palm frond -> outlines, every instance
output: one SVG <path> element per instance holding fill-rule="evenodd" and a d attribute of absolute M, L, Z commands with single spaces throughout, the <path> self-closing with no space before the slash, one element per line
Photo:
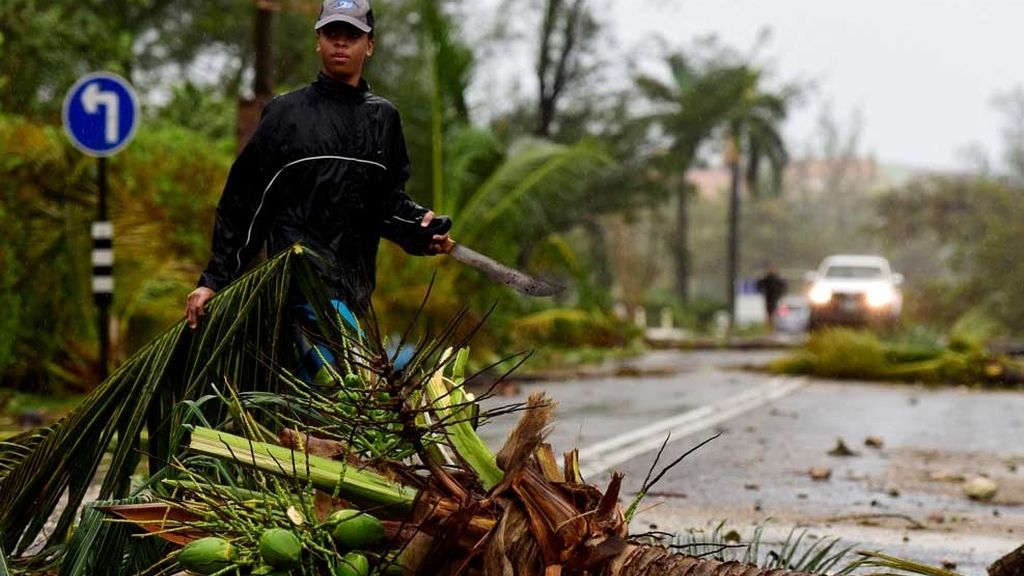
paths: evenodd
<path fill-rule="evenodd" d="M 818 574 L 824 576 L 848 576 L 854 574 L 880 575 L 874 569 L 884 569 L 889 576 L 961 576 L 954 572 L 875 552 L 854 551 L 858 544 L 845 544 L 838 538 L 812 538 L 806 529 L 791 529 L 781 542 L 766 541 L 765 524 L 758 525 L 748 541 L 742 541 L 740 534 L 734 530 L 727 530 L 725 522 L 719 522 L 709 529 L 692 529 L 673 536 L 671 546 L 690 555 L 713 558 L 724 561 L 736 560 L 743 564 L 753 564 L 769 570 L 781 570 L 804 574 Z"/>
<path fill-rule="evenodd" d="M 642 75 L 634 79 L 635 86 L 646 98 L 659 103 L 673 103 L 676 98 L 673 87 L 664 83 L 657 79 L 650 76 Z"/>
<path fill-rule="evenodd" d="M 862 551 L 857 553 L 862 556 L 864 561 L 863 566 L 871 568 L 877 568 L 894 571 L 899 574 L 910 574 L 926 576 L 962 576 L 955 572 L 941 568 L 935 567 L 877 552 L 870 552 Z"/>
<path fill-rule="evenodd" d="M 51 431 L 51 428 L 40 428 L 26 431 L 0 442 L 0 482 L 4 479 L 17 465 L 27 457 L 38 444 L 42 442 Z"/>
<path fill-rule="evenodd" d="M 140 439 L 144 428 L 148 433 L 149 468 L 152 473 L 163 467 L 181 442 L 180 410 L 174 408 L 180 402 L 207 394 L 213 378 L 227 377 L 251 390 L 274 390 L 277 384 L 272 372 L 267 369 L 292 340 L 281 335 L 282 319 L 291 290 L 297 290 L 310 300 L 324 298 L 309 268 L 308 253 L 298 246 L 274 258 L 242 277 L 212 300 L 202 327 L 192 332 L 181 321 L 128 360 L 70 414 L 47 431 L 36 431 L 19 436 L 0 447 L 0 463 L 5 471 L 0 478 L 0 500 L 6 504 L 0 512 L 0 531 L 3 546 L 17 556 L 25 554 L 57 511 L 56 525 L 47 537 L 49 545 L 61 545 L 108 449 L 113 453 L 98 496 L 101 501 L 128 496 L 131 477 L 140 461 Z"/>
<path fill-rule="evenodd" d="M 116 501 L 90 503 L 83 509 L 81 521 L 68 546 L 67 553 L 60 567 L 59 576 L 98 576 L 102 575 L 119 576 L 123 574 L 140 574 L 158 563 L 168 553 L 165 541 L 155 538 L 137 538 L 132 535 L 140 531 L 130 523 L 112 522 L 98 507 L 109 505 L 136 504 L 149 501 L 149 498 L 135 497 Z"/>
<path fill-rule="evenodd" d="M 492 132 L 475 128 L 458 129 L 450 138 L 446 156 L 446 171 L 445 180 L 446 188 L 443 205 L 434 207 L 436 212 L 444 214 L 457 214 L 466 197 L 479 187 L 486 178 L 503 160 L 504 154 L 496 138 Z"/>
<path fill-rule="evenodd" d="M 689 57 L 683 53 L 677 52 L 667 56 L 666 60 L 677 88 L 681 91 L 689 90 L 699 75 Z"/>
<path fill-rule="evenodd" d="M 11 574 L 10 569 L 7 564 L 6 555 L 5 557 L 4 549 L 2 545 L 0 545 L 0 576 L 10 576 Z"/>
<path fill-rule="evenodd" d="M 468 200 L 460 214 L 460 235 L 467 240 L 492 234 L 496 223 L 500 221 L 513 223 L 517 221 L 522 224 L 523 214 L 516 210 L 528 202 L 535 206 L 546 206 L 558 200 L 560 196 L 579 194 L 588 174 L 593 174 L 597 168 L 607 163 L 609 158 L 591 142 L 581 142 L 571 146 L 567 146 L 538 141 L 529 141 L 512 150 L 507 161 L 478 188 Z"/>

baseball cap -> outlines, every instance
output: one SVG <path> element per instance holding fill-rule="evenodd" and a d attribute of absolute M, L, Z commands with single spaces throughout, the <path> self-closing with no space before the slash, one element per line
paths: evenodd
<path fill-rule="evenodd" d="M 324 0 L 319 17 L 313 29 L 319 30 L 327 24 L 335 22 L 344 22 L 352 25 L 366 33 L 371 32 L 375 23 L 369 0 Z"/>

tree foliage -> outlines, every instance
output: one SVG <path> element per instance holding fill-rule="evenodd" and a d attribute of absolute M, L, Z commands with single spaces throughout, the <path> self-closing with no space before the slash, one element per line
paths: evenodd
<path fill-rule="evenodd" d="M 1004 148 L 1004 160 L 1010 175 L 1018 185 L 1024 182 L 1024 87 L 1019 86 L 996 97 L 996 106 L 1003 116 L 1004 120 L 1003 134 Z"/>
<path fill-rule="evenodd" d="M 586 271 L 574 265 L 575 251 L 558 249 L 558 234 L 565 232 L 575 224 L 574 216 L 586 209 L 590 175 L 598 173 L 609 159 L 592 141 L 568 146 L 533 140 L 525 140 L 505 148 L 485 132 L 470 129 L 454 135 L 447 154 L 447 185 L 438 211 L 451 215 L 455 224 L 453 234 L 456 240 L 506 262 L 514 261 L 521 246 L 526 242 L 533 242 L 549 250 L 540 250 L 548 257 L 536 259 L 532 271 L 558 277 L 571 277 L 575 281 L 587 279 Z M 544 305 L 509 294 L 507 288 L 497 286 L 460 264 L 444 259 L 410 258 L 393 249 L 384 250 L 379 274 L 380 279 L 374 301 L 380 315 L 404 319 L 415 309 L 431 280 L 430 269 L 436 266 L 438 271 L 428 316 L 438 320 L 451 315 L 468 302 L 472 313 L 482 316 L 494 302 L 501 302 L 501 309 L 483 337 L 494 336 L 490 343 L 507 342 L 510 335 L 503 327 L 518 314 Z"/>
<path fill-rule="evenodd" d="M 8 312 L 0 323 L 0 366 L 4 385 L 43 390 L 55 387 L 88 388 L 94 385 L 95 339 L 95 314 L 90 296 L 89 223 L 95 215 L 96 189 L 95 162 L 74 150 L 58 129 L 16 117 L 0 116 L 0 235 L 2 239 L 0 296 Z M 215 202 L 227 170 L 232 148 L 209 141 L 199 134 L 181 128 L 141 129 L 134 144 L 109 162 L 110 211 L 115 231 L 116 291 L 114 314 L 122 355 L 140 346 L 181 315 L 181 298 L 194 283 L 207 252 Z"/>
<path fill-rule="evenodd" d="M 927 238 L 933 247 L 932 258 L 938 258 L 948 274 L 921 280 L 917 295 L 920 316 L 948 326 L 957 318 L 973 310 L 982 312 L 1001 322 L 1006 328 L 1019 332 L 1024 323 L 1024 303 L 1019 298 L 1017 289 L 1024 280 L 1024 269 L 1017 255 L 1018 240 L 1024 232 L 1024 210 L 1021 201 L 1024 190 L 999 181 L 973 178 L 933 177 L 914 181 L 879 198 L 877 204 L 882 233 L 888 242 L 895 245 L 907 238 Z"/>
<path fill-rule="evenodd" d="M 90 70 L 109 69 L 127 76 L 143 92 L 145 122 L 133 144 L 110 161 L 117 260 L 115 327 L 122 358 L 180 315 L 181 301 L 205 262 L 214 207 L 231 157 L 237 98 L 250 94 L 255 6 L 247 0 L 177 1 L 127 0 L 38 3 L 34 0 L 13 0 L 0 6 L 0 112 L 0 129 L 14 135 L 1 144 L 4 204 L 0 209 L 5 245 L 0 304 L 17 311 L 0 320 L 0 371 L 7 382 L 29 383 L 29 387 L 89 386 L 96 328 L 88 288 L 88 225 L 95 208 L 94 164 L 70 148 L 55 127 L 62 97 L 75 78 Z M 664 85 L 672 97 L 659 100 L 656 82 L 640 81 L 656 113 L 638 122 L 636 92 L 596 86 L 593 63 L 601 59 L 595 6 L 585 1 L 531 0 L 532 28 L 541 89 L 536 99 L 512 105 L 519 111 L 486 126 L 474 120 L 469 96 L 479 54 L 461 27 L 462 1 L 395 0 L 375 3 L 377 50 L 365 73 L 375 92 L 393 100 L 401 111 L 414 169 L 407 189 L 419 202 L 455 217 L 454 237 L 498 258 L 570 282 L 576 289 L 554 305 L 568 310 L 523 321 L 533 327 L 550 327 L 549 319 L 594 318 L 593 326 L 605 326 L 614 281 L 604 220 L 607 214 L 632 213 L 661 201 L 673 190 L 742 89 L 738 78 L 750 71 L 718 57 L 678 54 L 667 60 L 674 77 Z M 504 300 L 509 313 L 494 329 L 496 341 L 514 335 L 502 323 L 513 315 L 540 313 L 553 304 L 519 300 L 443 259 L 412 259 L 385 249 L 376 303 L 382 312 L 408 312 L 420 302 L 435 266 L 441 270 L 432 303 L 448 313 L 467 301 L 481 317 L 495 300 Z M 317 70 L 312 27 L 320 3 L 312 0 L 281 0 L 274 15 L 274 91 L 283 92 L 310 82 Z M 545 117 L 547 139 L 530 138 L 538 115 Z M 23 290 L 29 281 L 45 287 L 36 296 Z"/>
<path fill-rule="evenodd" d="M 798 94 L 796 87 L 788 86 L 778 90 L 772 90 L 765 85 L 763 72 L 751 66 L 748 70 L 750 77 L 748 89 L 731 112 L 727 121 L 727 137 L 739 155 L 739 161 L 743 167 L 744 183 L 748 192 L 753 196 L 757 196 L 761 190 L 761 172 L 766 161 L 769 170 L 772 194 L 781 194 L 783 171 L 789 159 L 789 153 L 781 131 Z"/>

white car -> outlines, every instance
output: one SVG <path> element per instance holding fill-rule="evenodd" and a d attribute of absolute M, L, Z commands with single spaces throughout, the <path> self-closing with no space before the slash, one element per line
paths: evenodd
<path fill-rule="evenodd" d="M 888 261 L 881 256 L 869 255 L 833 255 L 824 259 L 816 271 L 807 278 L 811 282 L 808 297 L 810 305 L 809 330 L 828 324 L 893 327 L 898 324 L 902 312 L 903 296 L 900 287 L 903 282 L 903 275 L 893 272 Z"/>

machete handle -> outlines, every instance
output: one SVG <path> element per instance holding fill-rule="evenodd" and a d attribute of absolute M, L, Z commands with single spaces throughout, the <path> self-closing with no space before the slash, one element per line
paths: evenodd
<path fill-rule="evenodd" d="M 453 224 L 451 218 L 447 216 L 436 216 L 426 227 L 418 226 L 422 230 L 425 237 L 424 242 L 429 245 L 432 242 L 435 235 L 443 235 L 449 232 Z M 448 254 L 454 249 L 456 242 L 449 237 L 440 248 L 440 253 Z"/>
<path fill-rule="evenodd" d="M 419 226 L 424 233 L 428 241 L 432 240 L 434 235 L 443 235 L 449 232 L 452 226 L 452 221 L 450 217 L 446 216 L 435 216 L 426 227 Z"/>
<path fill-rule="evenodd" d="M 434 235 L 444 235 L 452 228 L 452 219 L 447 216 L 435 216 L 427 226 L 423 226 L 420 220 L 411 220 L 395 216 L 388 217 L 388 222 L 402 238 L 405 244 L 426 248 L 432 243 Z M 450 243 L 452 249 L 455 243 Z"/>

